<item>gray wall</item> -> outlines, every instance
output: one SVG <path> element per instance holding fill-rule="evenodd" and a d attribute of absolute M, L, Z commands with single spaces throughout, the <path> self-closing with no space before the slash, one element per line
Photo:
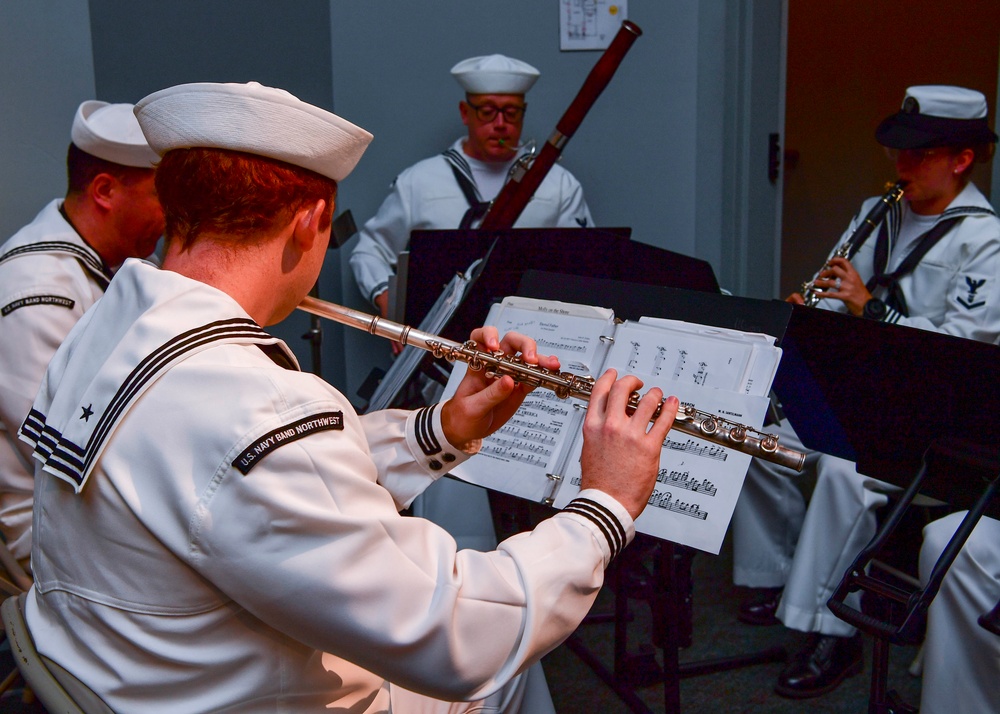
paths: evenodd
<path fill-rule="evenodd" d="M 66 188 L 65 159 L 73 116 L 80 102 L 94 97 L 94 80 L 87 0 L 0 1 L 0 158 L 0 243 L 29 221 L 50 199 L 64 196 Z"/>
<path fill-rule="evenodd" d="M 391 0 L 301 0 L 281 4 L 266 0 L 175 0 L 170 3 L 136 3 L 125 0 L 52 0 L 0 4 L 0 55 L 4 60 L 4 98 L 0 139 L 3 162 L 19 171 L 3 171 L 0 214 L 7 235 L 30 218 L 45 199 L 61 190 L 62 179 L 34 178 L 18 193 L 21 171 L 59 173 L 73 108 L 90 95 L 110 101 L 135 101 L 151 91 L 184 81 L 256 81 L 281 87 L 366 127 L 377 137 L 355 173 L 341 185 L 338 209 L 350 209 L 359 224 L 375 212 L 394 176 L 404 167 L 449 145 L 462 131 L 456 106 L 462 94 L 447 71 L 458 59 L 501 51 L 536 65 L 543 74 L 529 95 L 525 135 L 544 142 L 601 54 L 597 51 L 561 52 L 558 47 L 558 1 L 511 0 L 499 6 L 455 0 L 414 3 Z M 563 152 L 563 164 L 583 182 L 596 221 L 602 226 L 631 226 L 634 239 L 710 261 L 722 283 L 742 294 L 770 297 L 773 291 L 773 196 L 751 196 L 744 184 L 764 180 L 762 169 L 747 170 L 746 163 L 757 161 L 767 131 L 779 131 L 780 117 L 774 96 L 757 88 L 761 76 L 773 86 L 778 80 L 773 68 L 750 61 L 766 43 L 778 52 L 782 0 L 632 1 L 629 16 L 644 32 Z M 373 364 L 389 365 L 385 341 L 326 323 L 323 375 L 351 397 Z M 330 255 L 320 283 L 320 297 L 363 307 L 345 259 L 354 242 Z M 276 328 L 310 367 L 308 346 L 300 338 L 310 323 L 301 314 Z M 20 151 L 19 146 L 47 127 L 53 149 Z M 750 203 L 756 206 L 770 221 L 747 221 Z M 764 17 L 767 28 L 755 27 L 762 7 L 780 9 Z M 762 110 L 763 126 L 747 117 Z"/>
<path fill-rule="evenodd" d="M 764 227 L 737 220 L 732 212 L 747 210 L 746 187 L 735 199 L 729 186 L 749 180 L 766 184 L 766 133 L 779 131 L 778 55 L 780 48 L 781 2 L 703 0 L 699 2 L 631 2 L 630 18 L 644 30 L 564 151 L 561 162 L 581 180 L 596 222 L 603 226 L 632 226 L 633 239 L 710 261 L 722 283 L 749 295 L 771 297 L 774 288 L 775 188 L 766 187 Z M 377 209 L 392 178 L 404 167 L 447 146 L 462 133 L 457 106 L 463 94 L 448 72 L 453 63 L 472 55 L 500 52 L 526 60 L 541 70 L 541 77 L 529 94 L 524 136 L 544 141 L 579 90 L 601 52 L 560 52 L 558 37 L 558 2 L 509 0 L 499 9 L 469 2 L 400 3 L 388 0 L 348 3 L 331 1 L 336 111 L 372 131 L 376 138 L 355 173 L 345 182 L 342 200 L 360 224 Z M 775 58 L 769 67 L 744 67 L 745 61 L 758 50 L 747 39 L 761 8 L 770 8 L 771 26 L 761 31 Z M 346 334 L 348 354 L 365 353 L 382 366 L 388 365 L 388 349 L 366 334 Z M 364 307 L 344 259 L 341 274 L 345 301 L 356 307 Z M 768 116 L 768 128 L 750 127 L 745 116 L 755 102 Z M 762 102 L 756 82 L 766 70 L 774 91 Z M 371 365 L 367 362 L 359 375 L 349 369 L 350 396 Z M 752 155 L 760 163 L 755 174 L 741 167 Z M 751 256 L 760 261 L 759 271 L 747 277 Z"/>

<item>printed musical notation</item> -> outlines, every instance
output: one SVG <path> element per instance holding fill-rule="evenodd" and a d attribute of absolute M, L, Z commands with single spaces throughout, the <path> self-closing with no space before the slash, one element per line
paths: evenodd
<path fill-rule="evenodd" d="M 712 482 L 707 479 L 692 479 L 689 470 L 681 471 L 673 470 L 664 468 L 659 470 L 657 480 L 660 483 L 668 484 L 678 488 L 689 490 L 696 493 L 703 493 L 709 496 L 716 496 L 718 489 Z"/>
<path fill-rule="evenodd" d="M 668 511 L 695 518 L 701 520 L 707 520 L 709 515 L 707 511 L 703 510 L 695 503 L 690 503 L 673 500 L 672 492 L 655 490 L 648 500 L 648 505 Z"/>
<path fill-rule="evenodd" d="M 656 354 L 653 360 L 653 364 L 651 372 L 652 376 L 658 376 L 661 374 L 663 366 L 667 356 L 667 349 L 662 346 L 656 346 Z"/>
<path fill-rule="evenodd" d="M 576 415 L 571 413 L 571 405 L 550 392 L 537 389 L 528 396 L 515 416 L 493 434 L 484 440 L 480 453 L 505 462 L 511 462 L 539 468 L 539 476 L 553 464 L 568 424 Z"/>
<path fill-rule="evenodd" d="M 668 437 L 664 442 L 664 449 L 685 453 L 700 457 L 726 462 L 730 452 L 723 446 L 693 439 L 688 439 L 684 441 L 677 441 L 673 440 Z"/>

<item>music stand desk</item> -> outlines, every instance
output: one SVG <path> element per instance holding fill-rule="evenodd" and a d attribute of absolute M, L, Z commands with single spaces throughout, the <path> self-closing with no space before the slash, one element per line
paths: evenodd
<path fill-rule="evenodd" d="M 611 279 L 635 284 L 662 285 L 717 292 L 719 287 L 711 267 L 707 262 L 629 239 L 630 228 L 547 228 L 489 231 L 465 230 L 412 231 L 410 241 L 405 317 L 408 324 L 418 324 L 456 271 L 465 271 L 478 257 L 485 260 L 443 336 L 459 341 L 467 339 L 469 332 L 480 325 L 493 303 L 515 293 L 525 271 L 538 270 L 583 277 Z"/>
<path fill-rule="evenodd" d="M 867 320 L 825 310 L 795 306 L 782 340 L 783 357 L 773 385 L 788 418 L 806 447 L 855 461 L 859 472 L 905 489 L 920 469 L 922 457 L 931 445 L 946 440 L 962 440 L 989 447 L 1000 442 L 1000 346 L 929 331 Z M 968 483 L 959 478 L 927 480 L 924 494 L 962 508 L 968 508 L 981 492 L 981 483 Z M 992 506 L 987 513 L 1000 517 L 1000 507 Z"/>

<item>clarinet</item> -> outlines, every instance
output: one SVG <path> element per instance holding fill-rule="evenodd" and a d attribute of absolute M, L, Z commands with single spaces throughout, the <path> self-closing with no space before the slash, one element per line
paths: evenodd
<path fill-rule="evenodd" d="M 841 244 L 818 272 L 817 276 L 826 270 L 830 265 L 832 258 L 838 257 L 850 260 L 882 220 L 889 209 L 901 200 L 906 185 L 906 181 L 899 181 L 893 184 L 887 184 L 888 190 L 872 208 L 852 234 Z M 804 282 L 800 289 L 806 306 L 813 307 L 825 296 L 815 286 L 816 277 L 812 280 Z"/>
<path fill-rule="evenodd" d="M 493 377 L 511 376 L 518 384 L 548 389 L 564 400 L 571 397 L 589 402 L 595 379 L 589 376 L 551 370 L 526 363 L 518 357 L 479 349 L 473 340 L 460 343 L 379 317 L 306 295 L 299 305 L 298 309 L 374 335 L 431 352 L 435 358 L 465 362 L 472 371 L 486 370 L 487 375 Z M 778 436 L 759 432 L 751 427 L 731 422 L 715 415 L 698 410 L 691 404 L 682 404 L 679 408 L 672 428 L 735 450 L 800 471 L 804 466 L 805 454 L 780 446 Z M 629 414 L 634 413 L 641 397 L 637 391 L 630 395 L 626 409 Z M 662 403 L 653 416 L 654 420 L 660 414 Z"/>

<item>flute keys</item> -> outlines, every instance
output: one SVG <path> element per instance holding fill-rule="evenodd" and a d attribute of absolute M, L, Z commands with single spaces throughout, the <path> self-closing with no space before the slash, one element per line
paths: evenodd
<path fill-rule="evenodd" d="M 778 447 L 778 439 L 776 436 L 769 434 L 764 434 L 760 441 L 760 447 L 762 451 L 769 453 L 775 453 Z"/>

